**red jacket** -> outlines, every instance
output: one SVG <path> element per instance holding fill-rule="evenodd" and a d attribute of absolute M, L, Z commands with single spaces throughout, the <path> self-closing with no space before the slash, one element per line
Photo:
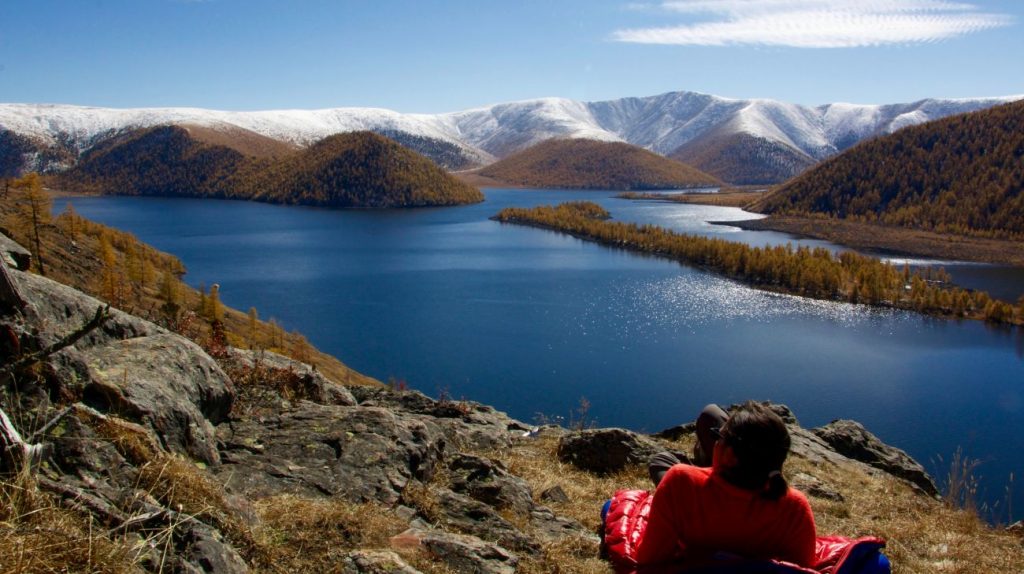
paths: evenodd
<path fill-rule="evenodd" d="M 722 553 L 704 556 L 697 559 L 686 557 L 649 566 L 640 566 L 637 562 L 637 551 L 645 534 L 654 496 L 646 490 L 622 490 L 615 493 L 605 520 L 604 541 L 609 558 L 618 574 L 667 574 L 684 570 L 688 572 L 776 572 L 780 574 L 844 574 L 849 571 L 856 572 L 857 563 L 867 555 L 876 554 L 886 544 L 881 539 L 870 537 L 855 539 L 834 536 L 816 537 L 813 564 L 809 567 L 779 560 L 752 560 Z"/>

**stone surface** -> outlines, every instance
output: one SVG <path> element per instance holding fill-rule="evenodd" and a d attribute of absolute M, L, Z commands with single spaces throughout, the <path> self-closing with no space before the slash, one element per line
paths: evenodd
<path fill-rule="evenodd" d="M 559 459 L 587 471 L 604 474 L 618 471 L 631 464 L 645 464 L 652 455 L 665 449 L 649 439 L 631 431 L 615 428 L 601 429 L 570 432 L 559 441 L 558 450 Z"/>
<path fill-rule="evenodd" d="M 840 493 L 832 487 L 816 477 L 805 473 L 798 473 L 791 479 L 790 486 L 791 486 L 810 496 L 842 503 L 845 499 Z"/>
<path fill-rule="evenodd" d="M 266 368 L 293 372 L 296 398 L 328 405 L 355 406 L 356 400 L 347 388 L 328 379 L 316 369 L 305 363 L 300 362 L 270 351 L 256 351 L 231 348 L 230 353 L 231 358 L 247 368 L 253 369 Z"/>
<path fill-rule="evenodd" d="M 378 407 L 348 407 L 318 404 L 303 401 L 285 412 L 260 419 L 233 421 L 218 428 L 223 447 L 222 453 L 223 467 L 218 472 L 231 488 L 251 496 L 264 496 L 285 492 L 313 496 L 340 496 L 354 502 L 375 500 L 390 504 L 395 503 L 410 479 L 429 480 L 445 449 L 445 438 L 437 426 L 420 418 Z"/>
<path fill-rule="evenodd" d="M 5 235 L 0 232 L 0 256 L 5 264 L 13 268 L 24 271 L 29 269 L 31 265 L 32 255 L 30 251 Z"/>
<path fill-rule="evenodd" d="M 491 506 L 445 488 L 430 488 L 431 493 L 437 505 L 434 518 L 441 526 L 497 543 L 506 548 L 533 553 L 539 552 L 541 546 L 538 542 L 522 532 L 502 516 Z"/>
<path fill-rule="evenodd" d="M 467 454 L 457 454 L 448 463 L 450 474 L 450 486 L 453 491 L 464 494 L 497 509 L 509 509 L 521 514 L 526 514 L 533 508 L 534 504 L 529 484 L 522 478 L 510 474 L 501 462 Z"/>
<path fill-rule="evenodd" d="M 442 428 L 453 450 L 484 450 L 505 447 L 528 431 L 530 427 L 491 407 L 470 401 L 432 399 L 417 391 L 402 391 L 364 386 L 353 387 L 349 389 L 361 406 L 378 406 L 401 412 L 429 417 L 432 422 Z"/>
<path fill-rule="evenodd" d="M 214 425 L 225 419 L 232 405 L 234 389 L 231 382 L 216 363 L 199 347 L 190 341 L 148 322 L 117 310 L 112 310 L 110 319 L 70 347 L 51 357 L 48 362 L 65 394 L 81 393 L 86 404 L 104 413 L 111 413 L 148 427 L 160 443 L 170 451 L 186 455 L 209 464 L 218 464 Z M 103 303 L 61 284 L 26 273 L 12 272 L 31 304 L 25 320 L 34 327 L 35 346 L 46 347 L 88 322 Z"/>
<path fill-rule="evenodd" d="M 394 552 L 388 551 L 354 551 L 345 556 L 340 563 L 340 574 L 420 574 L 420 571 L 410 566 Z"/>
<path fill-rule="evenodd" d="M 392 538 L 392 545 L 397 548 L 419 548 L 445 563 L 455 572 L 470 574 L 514 574 L 518 562 L 517 557 L 506 549 L 494 544 L 485 542 L 474 536 L 450 533 L 433 530 L 410 529 Z"/>
<path fill-rule="evenodd" d="M 181 563 L 180 569 L 186 572 L 193 572 L 207 574 L 243 574 L 249 572 L 248 566 L 235 549 L 225 542 L 219 532 L 206 524 L 193 520 L 186 520 L 184 526 L 178 528 L 180 543 L 184 548 L 180 551 Z"/>
<path fill-rule="evenodd" d="M 836 451 L 848 457 L 865 463 L 914 484 L 930 496 L 937 496 L 939 492 L 936 486 L 923 467 L 903 451 L 883 443 L 859 423 L 848 420 L 838 420 L 821 427 L 813 429 L 813 433 L 824 441 Z"/>
<path fill-rule="evenodd" d="M 556 485 L 545 490 L 540 494 L 539 498 L 544 501 L 558 503 L 562 503 L 569 502 L 570 499 L 561 486 Z"/>

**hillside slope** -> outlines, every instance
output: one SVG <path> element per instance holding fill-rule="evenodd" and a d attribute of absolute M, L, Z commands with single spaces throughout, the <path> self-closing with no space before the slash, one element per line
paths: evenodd
<path fill-rule="evenodd" d="M 129 132 L 103 142 L 85 153 L 77 166 L 58 175 L 59 186 L 69 190 L 128 195 L 176 196 L 251 199 L 270 202 L 342 207 L 401 207 L 460 204 L 482 201 L 483 197 L 478 190 L 453 178 L 429 160 L 384 137 L 368 132 L 356 132 L 332 136 L 308 148 L 286 153 L 285 149 L 261 146 L 272 151 L 261 158 L 246 155 L 231 147 L 199 140 L 189 129 L 178 126 L 160 126 Z"/>
<path fill-rule="evenodd" d="M 638 147 L 619 142 L 605 142 L 581 139 L 553 139 L 536 145 L 480 170 L 481 175 L 517 185 L 569 189 L 651 190 L 718 186 L 722 183 L 715 178 L 685 164 L 668 159 Z"/>
<path fill-rule="evenodd" d="M 482 201 L 484 197 L 479 190 L 451 176 L 429 160 L 389 139 L 371 132 L 356 132 L 331 136 L 306 149 L 255 173 L 249 181 L 240 183 L 247 196 L 264 201 L 338 207 L 410 207 L 472 203 Z"/>
<path fill-rule="evenodd" d="M 700 164 L 709 170 L 717 165 L 716 176 L 731 182 L 749 181 L 751 176 L 742 166 L 747 161 L 728 156 L 738 140 L 762 141 L 756 152 L 769 154 L 763 161 L 775 171 L 756 170 L 759 179 L 771 175 L 776 183 L 796 174 L 803 164 L 791 161 L 794 153 L 818 161 L 850 147 L 860 140 L 951 115 L 981 109 L 1022 98 L 1018 96 L 966 99 L 927 99 L 909 103 L 874 105 L 837 103 L 813 107 L 762 99 L 743 100 L 683 91 L 589 103 L 554 97 L 499 104 L 443 114 L 405 114 L 389 110 L 362 108 L 236 112 L 186 108 L 111 109 L 64 105 L 0 104 L 0 129 L 29 138 L 31 149 L 12 150 L 18 171 L 58 171 L 71 165 L 48 149 L 73 157 L 105 140 L 136 129 L 165 125 L 201 126 L 216 131 L 242 130 L 302 148 L 333 134 L 369 130 L 392 138 L 427 156 L 446 169 L 461 170 L 484 165 L 552 138 L 573 138 L 626 142 L 663 155 L 694 153 L 695 140 L 723 155 L 704 159 Z M 725 169 L 730 165 L 740 169 L 734 173 Z"/>
<path fill-rule="evenodd" d="M 810 170 L 757 202 L 752 208 L 770 214 L 823 216 L 927 230 L 985 237 L 1024 238 L 1024 102 L 1016 102 L 977 112 L 956 116 L 910 128 L 866 142 Z"/>

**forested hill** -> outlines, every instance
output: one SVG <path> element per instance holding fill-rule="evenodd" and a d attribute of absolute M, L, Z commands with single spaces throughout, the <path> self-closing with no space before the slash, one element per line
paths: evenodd
<path fill-rule="evenodd" d="M 387 138 L 371 132 L 355 132 L 331 136 L 296 154 L 292 155 L 257 173 L 246 183 L 254 197 L 273 202 L 346 207 L 371 207 L 447 205 L 478 202 L 484 199 L 479 190 L 453 177 L 426 158 Z"/>
<path fill-rule="evenodd" d="M 644 190 L 688 188 L 723 185 L 718 179 L 685 164 L 664 157 L 630 144 L 580 139 L 553 139 L 538 144 L 482 169 L 479 174 L 516 185 L 570 189 Z"/>
<path fill-rule="evenodd" d="M 343 207 L 401 207 L 460 204 L 482 201 L 483 197 L 479 190 L 456 179 L 427 159 L 389 139 L 369 132 L 354 132 L 329 137 L 303 150 L 266 157 L 254 157 L 222 144 L 202 141 L 185 128 L 177 126 L 161 126 L 131 132 L 105 142 L 86 153 L 74 168 L 57 176 L 59 186 L 68 190 L 130 195 L 209 197 L 251 199 L 270 202 Z"/>
<path fill-rule="evenodd" d="M 965 235 L 1018 239 L 1024 238 L 1024 103 L 1014 102 L 982 111 L 960 115 L 901 130 L 893 134 L 862 143 L 795 178 L 754 205 L 752 209 L 766 213 L 792 215 L 819 215 Z"/>

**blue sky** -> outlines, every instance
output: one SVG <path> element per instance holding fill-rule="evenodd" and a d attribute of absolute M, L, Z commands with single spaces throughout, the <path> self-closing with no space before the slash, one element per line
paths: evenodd
<path fill-rule="evenodd" d="M 525 0 L 521 1 L 247 0 L 5 0 L 0 5 L 0 102 L 43 102 L 119 107 L 187 106 L 234 110 L 360 106 L 429 113 L 458 110 L 500 102 L 550 96 L 592 101 L 686 90 L 740 98 L 768 98 L 813 105 L 832 102 L 879 103 L 905 102 L 927 97 L 967 97 L 1024 94 L 1024 1 L 967 0 Z"/>

